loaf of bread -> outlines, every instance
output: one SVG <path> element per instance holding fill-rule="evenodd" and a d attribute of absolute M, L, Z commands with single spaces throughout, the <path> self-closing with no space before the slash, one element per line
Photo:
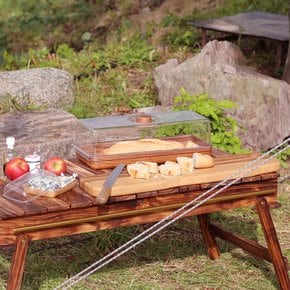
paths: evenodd
<path fill-rule="evenodd" d="M 148 179 L 150 176 L 150 171 L 148 166 L 138 163 L 133 163 L 135 164 L 128 164 L 127 166 L 127 170 L 130 176 L 134 178 L 139 178 Z"/>
<path fill-rule="evenodd" d="M 182 173 L 192 172 L 194 168 L 193 163 L 193 158 L 185 157 L 177 157 L 177 162 L 180 166 Z"/>
<path fill-rule="evenodd" d="M 158 164 L 155 162 L 144 161 L 140 161 L 135 163 L 140 164 L 147 166 L 149 170 L 150 174 L 158 174 Z"/>
<path fill-rule="evenodd" d="M 143 152 L 147 151 L 168 150 L 181 149 L 185 147 L 182 143 L 175 141 L 170 141 L 158 139 L 149 138 L 147 139 L 143 139 L 128 141 L 124 141 L 118 142 L 114 144 L 110 147 L 103 150 L 103 154 L 123 154 L 128 153 Z"/>
<path fill-rule="evenodd" d="M 213 167 L 214 165 L 214 161 L 212 157 L 212 156 L 199 153 L 194 153 L 192 159 L 193 157 L 193 164 L 194 168 L 198 168 L 196 169 L 202 168 L 206 168 Z"/>
<path fill-rule="evenodd" d="M 191 141 L 187 141 L 186 146 L 185 144 L 185 148 L 195 148 L 199 146 L 199 145 Z"/>
<path fill-rule="evenodd" d="M 166 161 L 165 163 L 159 166 L 159 171 L 162 175 L 173 176 L 177 176 L 182 174 L 180 165 L 178 163 L 170 161 Z"/>

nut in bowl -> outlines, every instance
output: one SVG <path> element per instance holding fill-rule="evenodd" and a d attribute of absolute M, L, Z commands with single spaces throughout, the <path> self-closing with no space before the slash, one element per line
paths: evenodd
<path fill-rule="evenodd" d="M 19 178 L 7 184 L 4 189 L 4 197 L 17 202 L 23 203 L 27 203 L 32 201 L 40 197 L 48 197 L 52 198 L 57 196 L 60 194 L 70 190 L 77 185 L 77 174 L 75 173 L 69 176 L 65 175 L 57 176 L 54 174 L 45 170 L 35 168 Z"/>

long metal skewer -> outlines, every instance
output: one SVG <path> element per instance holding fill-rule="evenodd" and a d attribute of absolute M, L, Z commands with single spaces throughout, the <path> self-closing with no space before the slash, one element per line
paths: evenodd
<path fill-rule="evenodd" d="M 263 159 L 276 150 L 290 141 L 290 136 L 287 139 L 262 155 L 256 159 L 250 162 L 240 169 L 235 172 L 231 175 L 194 199 L 155 224 L 121 246 L 110 253 L 89 266 L 77 274 L 66 280 L 53 290 L 62 289 L 66 289 L 78 283 L 82 280 L 101 268 L 146 240 L 166 227 L 188 214 L 199 206 L 206 202 L 238 181 L 275 157 L 290 147 L 289 144 L 283 148 L 282 148 L 266 159 Z M 212 193 L 211 192 L 218 188 L 218 187 L 222 186 L 220 189 Z M 197 201 L 206 196 L 207 195 L 207 197 L 198 202 Z"/>

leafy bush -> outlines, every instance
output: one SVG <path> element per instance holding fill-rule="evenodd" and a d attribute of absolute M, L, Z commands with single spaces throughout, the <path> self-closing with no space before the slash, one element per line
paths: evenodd
<path fill-rule="evenodd" d="M 238 126 L 236 120 L 230 117 L 226 114 L 225 109 L 231 109 L 236 105 L 230 100 L 217 101 L 210 97 L 207 93 L 195 95 L 191 95 L 183 89 L 181 89 L 180 95 L 175 97 L 174 102 L 174 106 L 175 110 L 191 110 L 196 112 L 208 118 L 211 122 L 211 141 L 214 146 L 230 153 L 244 153 L 248 151 L 242 148 L 242 144 L 240 139 L 237 135 Z"/>
<path fill-rule="evenodd" d="M 286 149 L 281 153 L 277 156 L 278 160 L 280 160 L 281 166 L 285 168 L 288 168 L 289 166 L 288 164 L 290 156 L 290 147 Z M 279 149 L 285 148 L 289 145 L 285 144 L 284 146 Z M 277 152 L 277 150 L 273 152 L 273 154 Z"/>

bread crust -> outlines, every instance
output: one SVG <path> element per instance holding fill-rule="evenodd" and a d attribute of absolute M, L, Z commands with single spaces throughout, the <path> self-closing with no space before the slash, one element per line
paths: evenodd
<path fill-rule="evenodd" d="M 168 150 L 181 149 L 185 147 L 182 143 L 175 141 L 170 141 L 158 139 L 150 138 L 146 139 L 144 139 L 128 141 L 124 141 L 118 142 L 114 144 L 110 147 L 103 150 L 103 154 L 111 155 L 112 154 L 122 154 L 140 152 L 153 151 L 164 150 Z"/>
<path fill-rule="evenodd" d="M 212 157 L 212 156 L 199 153 L 194 153 L 192 159 L 193 157 L 193 162 L 194 168 L 199 169 L 205 168 L 209 168 L 214 166 L 214 161 Z"/>

